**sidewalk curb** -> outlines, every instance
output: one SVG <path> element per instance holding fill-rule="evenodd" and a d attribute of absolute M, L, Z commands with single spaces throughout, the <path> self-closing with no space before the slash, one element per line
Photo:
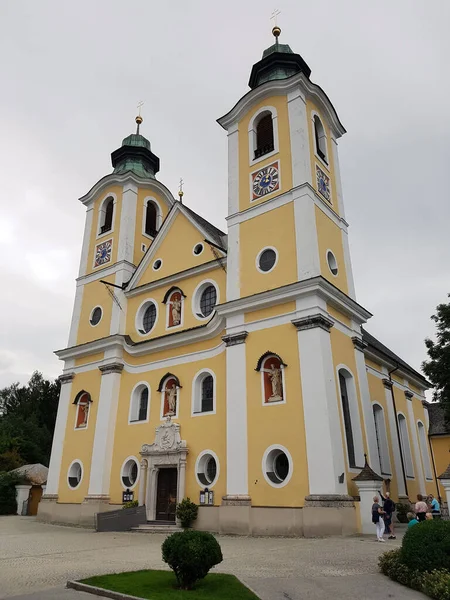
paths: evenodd
<path fill-rule="evenodd" d="M 65 587 L 99 596 L 110 598 L 114 600 L 145 600 L 143 598 L 117 592 L 98 587 L 93 586 L 76 581 L 68 580 Z"/>

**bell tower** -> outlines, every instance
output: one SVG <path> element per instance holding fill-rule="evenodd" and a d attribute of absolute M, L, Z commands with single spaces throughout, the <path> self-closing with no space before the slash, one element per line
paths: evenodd
<path fill-rule="evenodd" d="M 232 300 L 321 275 L 353 299 L 354 289 L 342 195 L 337 148 L 337 140 L 346 132 L 325 92 L 310 80 L 311 69 L 301 55 L 293 52 L 290 46 L 279 41 L 281 30 L 277 25 L 272 31 L 274 43 L 264 51 L 261 59 L 252 66 L 249 82 L 250 91 L 242 97 L 232 109 L 217 121 L 228 132 L 228 227 L 229 239 L 227 299 Z"/>

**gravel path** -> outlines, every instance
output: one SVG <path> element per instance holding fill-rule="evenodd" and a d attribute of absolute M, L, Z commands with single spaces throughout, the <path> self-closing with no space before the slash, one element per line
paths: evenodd
<path fill-rule="evenodd" d="M 385 598 L 419 600 L 427 597 L 395 584 L 377 572 L 377 558 L 383 550 L 401 545 L 399 541 L 389 541 L 383 545 L 367 537 L 310 539 L 298 538 L 260 538 L 219 536 L 224 560 L 216 570 L 235 574 L 250 585 L 260 596 L 262 600 L 341 599 L 352 597 L 367 600 Z M 103 573 L 152 568 L 166 568 L 161 559 L 161 544 L 166 536 L 157 534 L 117 533 L 96 533 L 90 530 L 37 523 L 33 517 L 15 517 L 0 517 L 0 598 L 23 597 L 31 600 L 77 598 L 81 600 L 83 595 L 61 590 L 66 581 Z M 59 587 L 46 594 L 35 593 Z"/>

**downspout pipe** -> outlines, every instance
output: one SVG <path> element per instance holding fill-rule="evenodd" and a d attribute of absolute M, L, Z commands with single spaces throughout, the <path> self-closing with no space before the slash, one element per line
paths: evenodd
<path fill-rule="evenodd" d="M 388 373 L 388 376 L 391 383 L 390 389 L 393 406 L 395 418 L 396 427 L 398 443 L 399 445 L 401 462 L 403 478 L 406 496 L 409 498 L 407 482 L 405 466 L 403 451 L 398 420 L 397 411 L 394 392 L 394 383 L 392 379 L 392 374 L 400 368 L 397 362 L 397 366 Z"/>
<path fill-rule="evenodd" d="M 441 506 L 442 503 L 442 499 L 441 498 L 439 485 L 434 455 L 433 449 L 431 441 L 431 437 L 429 433 L 428 434 L 428 439 L 429 449 L 432 461 L 433 469 L 435 480 L 437 492 L 437 497 Z"/>

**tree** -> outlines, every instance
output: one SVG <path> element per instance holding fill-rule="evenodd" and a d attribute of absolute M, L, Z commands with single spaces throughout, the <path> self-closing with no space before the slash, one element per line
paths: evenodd
<path fill-rule="evenodd" d="M 44 379 L 43 375 L 36 371 L 32 375 L 28 383 L 24 386 L 15 383 L 8 387 L 0 390 L 0 470 L 8 471 L 23 464 L 42 463 L 48 467 L 59 398 L 60 382 Z"/>
<path fill-rule="evenodd" d="M 422 367 L 423 371 L 434 387 L 433 398 L 441 403 L 443 407 L 446 420 L 450 422 L 450 303 L 448 304 L 439 304 L 436 309 L 436 314 L 430 318 L 436 323 L 436 342 L 428 338 L 425 341 L 429 360 L 423 362 Z"/>

